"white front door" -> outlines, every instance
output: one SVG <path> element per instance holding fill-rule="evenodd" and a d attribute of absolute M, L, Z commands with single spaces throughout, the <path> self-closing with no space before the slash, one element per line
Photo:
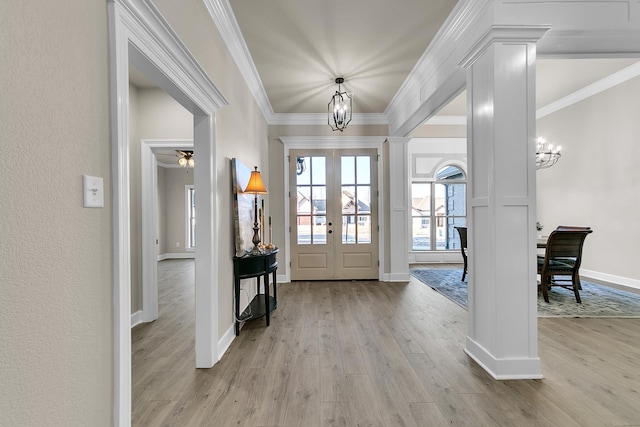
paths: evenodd
<path fill-rule="evenodd" d="M 337 149 L 333 150 L 290 150 L 290 177 L 291 269 L 291 280 L 378 279 L 378 230 L 377 154 L 374 149 Z"/>

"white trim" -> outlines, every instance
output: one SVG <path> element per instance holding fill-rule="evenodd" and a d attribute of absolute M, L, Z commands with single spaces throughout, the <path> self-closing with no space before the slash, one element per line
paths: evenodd
<path fill-rule="evenodd" d="M 195 253 L 193 252 L 189 252 L 185 253 L 167 253 L 161 254 L 157 256 L 157 261 L 160 261 L 168 259 L 195 259 Z"/>
<path fill-rule="evenodd" d="M 204 3 L 213 21 L 236 64 L 266 121 L 270 124 L 271 118 L 274 114 L 273 110 L 261 80 L 228 0 L 204 0 Z"/>
<path fill-rule="evenodd" d="M 269 125 L 328 125 L 328 118 L 326 113 L 307 113 L 309 114 L 295 113 L 286 114 L 284 113 L 275 113 L 267 118 Z M 350 125 L 387 125 L 388 121 L 387 116 L 383 114 L 373 114 L 353 113 Z"/>
<path fill-rule="evenodd" d="M 219 340 L 218 343 L 218 359 L 221 359 L 232 343 L 235 338 L 235 333 L 234 326 L 235 322 L 233 322 L 229 328 L 225 332 Z"/>
<path fill-rule="evenodd" d="M 154 152 L 155 148 L 172 149 L 193 149 L 193 140 L 151 140 L 143 139 L 140 144 L 141 150 L 141 213 L 142 223 L 141 227 L 142 235 L 142 310 L 144 314 L 143 322 L 150 322 L 156 320 L 158 316 L 157 261 L 160 257 L 157 253 L 158 205 L 157 160 Z"/>
<path fill-rule="evenodd" d="M 289 283 L 290 281 L 288 278 L 287 274 L 278 274 L 277 273 L 276 278 L 278 284 L 285 283 Z"/>
<path fill-rule="evenodd" d="M 541 372 L 541 362 L 539 357 L 523 358 L 497 358 L 494 356 L 478 343 L 467 336 L 466 342 L 465 353 L 475 361 L 490 375 L 497 380 L 536 379 L 543 379 L 544 377 Z"/>
<path fill-rule="evenodd" d="M 284 146 L 284 162 L 285 168 L 283 172 L 284 182 L 285 208 L 284 213 L 286 235 L 285 240 L 285 263 L 287 267 L 283 282 L 290 282 L 291 278 L 290 268 L 291 262 L 291 248 L 290 217 L 290 213 L 288 196 L 289 188 L 289 153 L 291 149 L 347 149 L 370 148 L 376 149 L 377 158 L 378 188 L 379 195 L 378 204 L 378 224 L 385 224 L 384 209 L 379 208 L 385 205 L 384 183 L 383 176 L 382 146 L 387 137 L 381 136 L 279 136 Z M 380 280 L 384 275 L 385 244 L 384 233 L 380 232 L 378 238 L 378 255 L 379 261 L 378 276 Z"/>
<path fill-rule="evenodd" d="M 190 246 L 191 235 L 190 230 L 190 223 L 191 219 L 190 216 L 191 206 L 189 198 L 189 194 L 191 189 L 196 187 L 192 184 L 186 184 L 185 187 L 185 249 L 187 252 L 191 252 L 195 251 L 195 246 Z"/>
<path fill-rule="evenodd" d="M 553 113 L 570 106 L 574 104 L 636 77 L 640 75 L 640 61 L 625 68 L 572 93 L 549 104 L 538 109 L 536 113 L 536 118 L 539 119 Z"/>
<path fill-rule="evenodd" d="M 410 274 L 406 273 L 385 273 L 383 276 L 383 280 L 389 282 L 409 282 L 411 277 Z"/>
<path fill-rule="evenodd" d="M 424 124 L 427 125 L 465 125 L 466 127 L 467 121 L 467 116 L 438 116 L 436 115 L 429 118 Z"/>
<path fill-rule="evenodd" d="M 132 314 L 131 315 L 131 328 L 132 328 L 142 323 L 143 323 L 144 314 L 142 310 L 139 310 Z"/>
<path fill-rule="evenodd" d="M 194 142 L 201 160 L 195 174 L 196 188 L 203 188 L 205 196 L 201 202 L 204 207 L 205 224 L 199 224 L 199 247 L 196 254 L 196 280 L 196 367 L 211 367 L 217 360 L 218 313 L 213 313 L 218 307 L 217 261 L 217 240 L 214 235 L 217 218 L 216 201 L 217 179 L 215 172 L 215 137 L 214 118 L 216 110 L 228 103 L 164 19 L 150 0 L 108 0 L 109 31 L 111 146 L 113 210 L 112 215 L 114 306 L 113 424 L 117 426 L 129 426 L 131 421 L 131 283 L 129 173 L 129 67 L 131 63 L 173 98 L 194 114 Z"/>
<path fill-rule="evenodd" d="M 614 285 L 613 287 L 622 289 L 627 288 L 634 290 L 640 290 L 640 280 L 610 274 L 586 269 L 580 267 L 580 277 L 589 278 L 602 281 Z"/>

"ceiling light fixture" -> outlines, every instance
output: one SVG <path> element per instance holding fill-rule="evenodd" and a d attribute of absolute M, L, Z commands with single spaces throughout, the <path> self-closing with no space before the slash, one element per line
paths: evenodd
<path fill-rule="evenodd" d="M 181 156 L 178 161 L 178 164 L 182 167 L 194 167 L 194 156 L 193 151 L 184 150 L 186 151 L 178 150 L 176 150 Z"/>
<path fill-rule="evenodd" d="M 344 78 L 339 77 L 335 79 L 335 83 L 338 84 L 338 89 L 332 97 L 328 105 L 328 124 L 334 132 L 335 130 L 343 131 L 352 119 L 352 96 L 346 92 L 341 92 L 341 88 L 340 85 L 344 82 Z"/>
<path fill-rule="evenodd" d="M 561 156 L 561 146 L 554 147 L 553 144 L 547 144 L 545 137 L 538 137 L 536 140 L 536 170 L 542 169 L 549 168 L 557 163 Z"/>

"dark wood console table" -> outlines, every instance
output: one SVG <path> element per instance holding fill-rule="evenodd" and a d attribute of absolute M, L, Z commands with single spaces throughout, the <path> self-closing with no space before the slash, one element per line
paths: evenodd
<path fill-rule="evenodd" d="M 269 250 L 265 248 L 265 254 L 253 255 L 247 255 L 240 257 L 234 257 L 235 301 L 235 335 L 238 336 L 240 329 L 240 323 L 257 318 L 262 316 L 266 316 L 266 325 L 269 326 L 270 322 L 270 311 L 274 310 L 277 306 L 276 272 L 278 264 L 277 258 L 278 248 Z M 248 307 L 240 314 L 240 283 L 242 279 L 252 278 L 257 277 L 257 294 L 250 303 Z M 270 295 L 269 278 L 271 272 L 273 279 L 273 296 Z M 261 277 L 264 277 L 264 293 L 260 294 Z"/>

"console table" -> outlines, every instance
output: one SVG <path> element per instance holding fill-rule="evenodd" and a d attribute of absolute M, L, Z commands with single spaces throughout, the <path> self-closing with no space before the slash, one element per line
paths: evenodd
<path fill-rule="evenodd" d="M 267 248 L 263 254 L 253 255 L 248 254 L 241 257 L 234 257 L 235 306 L 235 335 L 238 336 L 240 331 L 240 323 L 257 318 L 262 316 L 266 316 L 266 325 L 269 326 L 270 322 L 270 311 L 274 310 L 277 306 L 276 272 L 278 264 L 277 258 L 278 248 L 268 250 Z M 257 277 L 257 294 L 243 312 L 239 315 L 240 307 L 240 283 L 242 279 L 252 278 Z M 273 280 L 273 296 L 270 295 L 269 278 L 269 274 L 272 274 Z M 260 294 L 261 277 L 264 277 L 264 293 Z"/>

